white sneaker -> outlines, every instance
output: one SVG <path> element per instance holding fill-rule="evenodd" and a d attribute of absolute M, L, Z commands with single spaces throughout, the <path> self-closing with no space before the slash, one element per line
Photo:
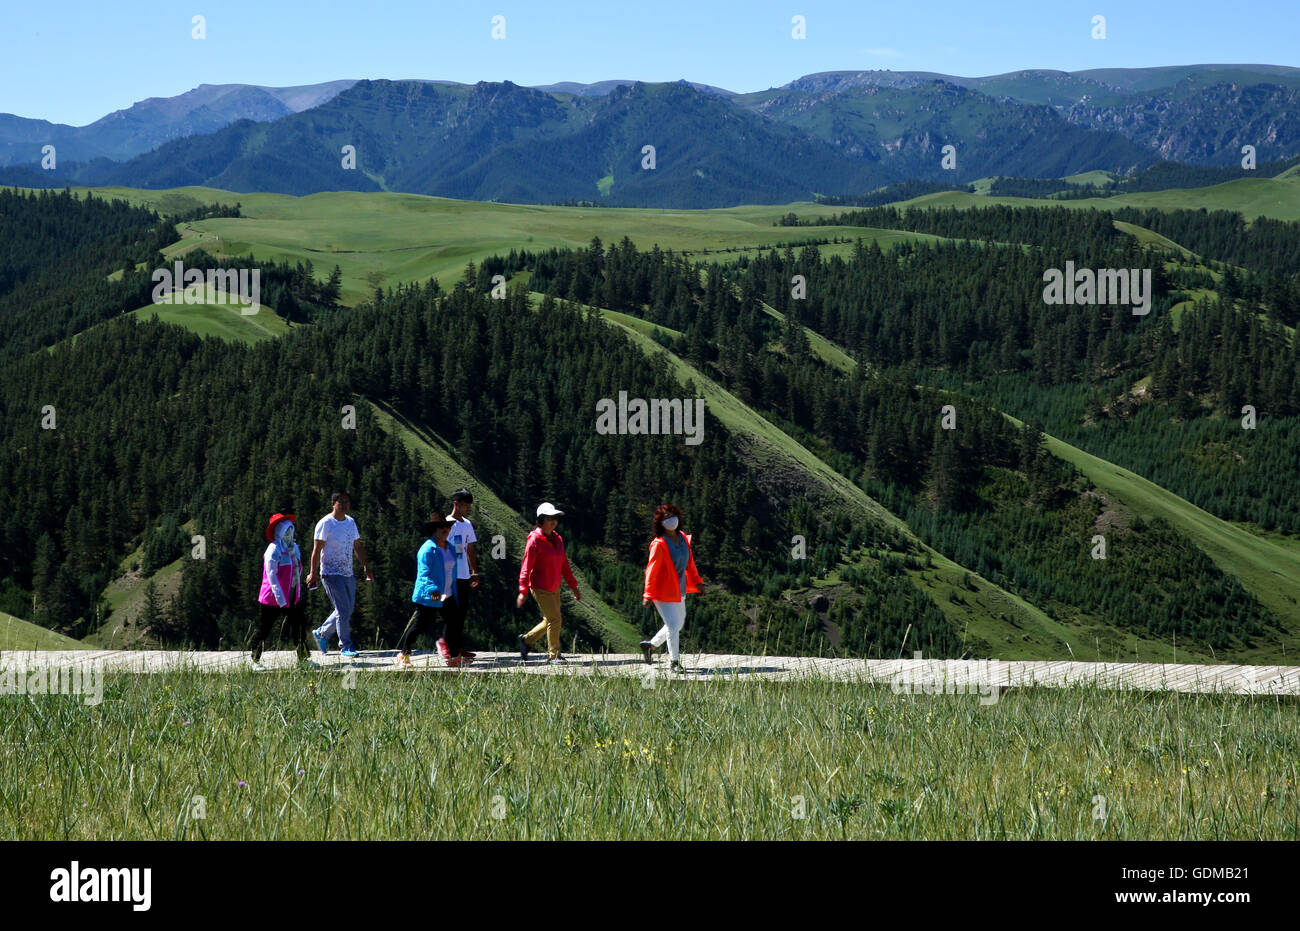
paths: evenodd
<path fill-rule="evenodd" d="M 259 662 L 254 661 L 251 665 L 252 670 L 258 672 L 263 672 L 267 671 L 267 668 Z"/>

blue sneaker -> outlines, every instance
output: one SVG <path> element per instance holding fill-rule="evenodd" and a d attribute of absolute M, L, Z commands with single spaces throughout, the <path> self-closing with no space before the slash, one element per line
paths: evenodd
<path fill-rule="evenodd" d="M 344 649 L 340 651 L 340 655 L 346 658 L 355 658 L 358 656 L 358 652 L 354 649 Z"/>
<path fill-rule="evenodd" d="M 313 634 L 315 640 L 322 654 L 327 654 L 329 650 L 329 640 L 317 634 Z"/>

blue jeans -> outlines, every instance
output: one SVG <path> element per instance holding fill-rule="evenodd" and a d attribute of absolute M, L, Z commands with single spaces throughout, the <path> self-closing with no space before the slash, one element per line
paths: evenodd
<path fill-rule="evenodd" d="M 328 641 L 337 630 L 341 650 L 350 650 L 354 648 L 351 638 L 350 619 L 354 609 L 356 597 L 356 581 L 354 576 L 330 575 L 322 575 L 321 580 L 334 610 L 322 625 L 313 634 Z"/>

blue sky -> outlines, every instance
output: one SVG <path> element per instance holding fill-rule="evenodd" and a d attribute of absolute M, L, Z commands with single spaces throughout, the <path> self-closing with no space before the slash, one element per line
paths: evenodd
<path fill-rule="evenodd" d="M 1300 0 L 897 0 L 745 0 L 741 2 L 642 0 L 464 0 L 455 3 L 322 0 L 310 3 L 240 0 L 147 0 L 47 2 L 7 2 L 0 14 L 5 53 L 0 58 L 0 111 L 80 125 L 149 96 L 174 96 L 202 83 L 307 84 L 342 78 L 429 78 L 467 82 L 508 79 L 522 85 L 624 78 L 652 81 L 687 79 L 744 92 L 779 86 L 805 73 L 847 69 L 923 70 L 963 75 L 993 74 L 1025 68 L 1080 69 L 1202 63 L 1261 63 L 1300 66 Z M 1091 38 L 1093 15 L 1106 16 L 1106 40 Z M 805 16 L 807 39 L 792 39 L 792 16 Z M 192 39 L 192 16 L 206 17 L 206 39 Z M 506 39 L 492 40 L 492 17 L 505 16 Z"/>

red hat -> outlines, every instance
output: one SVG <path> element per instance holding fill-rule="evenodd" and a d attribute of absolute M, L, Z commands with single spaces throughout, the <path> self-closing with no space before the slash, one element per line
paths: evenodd
<path fill-rule="evenodd" d="M 292 514 L 284 514 L 277 512 L 270 517 L 265 531 L 265 535 L 268 541 L 274 542 L 273 530 L 276 524 L 283 520 L 296 521 L 296 515 Z"/>

